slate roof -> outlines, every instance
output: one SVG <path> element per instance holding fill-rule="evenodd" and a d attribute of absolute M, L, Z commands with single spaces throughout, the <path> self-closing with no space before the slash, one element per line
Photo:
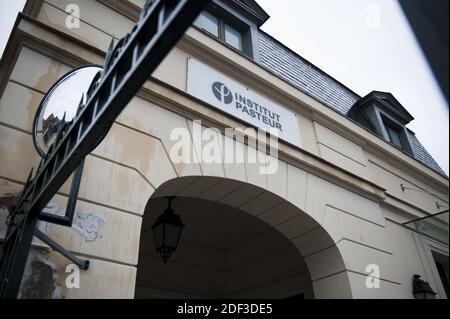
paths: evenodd
<path fill-rule="evenodd" d="M 444 172 L 434 159 L 420 142 L 416 136 L 413 132 L 408 130 L 410 140 L 412 149 L 414 154 L 414 156 L 416 159 L 432 169 L 442 175 L 447 177 L 446 173 Z"/>
<path fill-rule="evenodd" d="M 340 113 L 346 115 L 351 108 L 361 97 L 357 94 L 294 52 L 272 37 L 260 30 L 258 33 L 260 53 L 260 62 L 261 66 L 267 69 L 282 79 L 288 82 L 305 93 Z M 445 173 L 423 146 L 412 131 L 408 130 L 412 149 L 415 159 L 440 174 L 447 177 Z"/>

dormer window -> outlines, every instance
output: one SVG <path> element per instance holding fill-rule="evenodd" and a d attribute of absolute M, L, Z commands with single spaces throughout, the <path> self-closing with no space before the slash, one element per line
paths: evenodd
<path fill-rule="evenodd" d="M 197 19 L 194 24 L 198 26 L 200 28 L 206 31 L 212 35 L 216 37 L 219 37 L 219 20 L 217 17 L 206 11 L 203 11 Z"/>
<path fill-rule="evenodd" d="M 348 116 L 352 118 L 384 139 L 396 147 L 408 153 L 412 154 L 412 150 L 408 136 L 406 125 L 414 118 L 407 111 L 395 98 L 392 94 L 384 92 L 374 91 L 355 103 L 348 113 Z"/>
<path fill-rule="evenodd" d="M 390 125 L 385 125 L 388 133 L 389 138 L 391 143 L 401 148 L 402 148 L 402 144 L 401 142 L 400 135 L 401 131 L 397 129 Z"/>
<path fill-rule="evenodd" d="M 229 25 L 224 23 L 224 29 L 223 27 L 224 33 L 224 41 L 227 43 L 240 51 L 243 51 L 243 37 L 242 33 L 238 30 Z"/>
<path fill-rule="evenodd" d="M 195 22 L 194 24 L 203 30 L 207 32 L 236 49 L 244 53 L 244 32 L 239 30 L 237 26 L 232 26 L 231 23 L 227 22 L 222 18 L 218 17 L 207 11 L 203 11 Z"/>
<path fill-rule="evenodd" d="M 402 149 L 404 149 L 404 145 L 402 142 L 402 136 L 404 135 L 403 128 L 386 117 L 382 115 L 382 120 L 386 131 L 389 142 Z"/>
<path fill-rule="evenodd" d="M 253 0 L 212 0 L 205 10 L 202 12 L 194 23 L 194 26 L 206 33 L 214 37 L 228 46 L 232 49 L 244 54 L 258 62 L 260 61 L 258 38 L 258 30 L 269 17 L 267 13 Z"/>

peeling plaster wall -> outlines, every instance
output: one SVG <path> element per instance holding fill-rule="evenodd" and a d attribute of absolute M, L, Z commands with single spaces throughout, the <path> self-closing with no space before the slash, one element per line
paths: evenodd
<path fill-rule="evenodd" d="M 34 238 L 33 242 L 34 246 L 31 250 L 27 262 L 19 294 L 19 298 L 24 299 L 59 299 L 66 298 L 62 291 L 67 291 L 60 286 L 64 284 L 68 273 L 65 273 L 66 266 L 72 263 L 68 260 L 60 257 L 55 259 L 55 253 L 37 238 Z M 106 219 L 95 213 L 76 213 L 72 228 L 66 228 L 67 231 L 71 231 L 86 242 L 94 242 L 102 237 L 102 227 L 106 224 Z M 4 237 L 7 227 L 5 223 L 13 204 L 17 201 L 17 196 L 13 194 L 7 194 L 0 199 L 0 236 Z M 65 206 L 56 201 L 51 201 L 43 211 L 47 213 L 58 215 L 64 215 Z M 38 229 L 44 233 L 49 234 L 52 225 L 45 222 L 38 222 Z"/>
<path fill-rule="evenodd" d="M 71 230 L 75 231 L 84 241 L 89 242 L 93 242 L 101 238 L 101 234 L 102 228 L 106 223 L 106 219 L 100 215 L 94 212 L 79 212 L 75 214 L 73 224 Z M 61 216 L 65 216 L 65 204 L 57 201 L 51 201 L 43 210 L 44 213 L 51 214 Z M 49 230 L 50 224 L 46 223 L 40 223 L 39 228 L 42 232 L 48 234 Z"/>
<path fill-rule="evenodd" d="M 74 223 L 72 227 L 85 241 L 90 242 L 96 241 L 97 239 L 101 238 L 101 232 L 102 228 L 106 221 L 103 217 L 94 213 L 80 213 L 74 218 Z"/>
<path fill-rule="evenodd" d="M 62 299 L 61 288 L 58 283 L 58 279 L 59 275 L 55 264 L 48 260 L 49 257 L 48 250 L 44 249 L 38 249 L 34 248 L 30 252 L 23 278 L 21 288 L 19 294 L 19 298 L 24 299 Z"/>

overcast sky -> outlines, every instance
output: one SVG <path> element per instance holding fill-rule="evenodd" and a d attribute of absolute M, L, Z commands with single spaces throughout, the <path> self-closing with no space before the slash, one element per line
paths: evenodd
<path fill-rule="evenodd" d="M 391 92 L 416 119 L 407 126 L 414 132 L 448 175 L 449 169 L 449 112 L 447 104 L 421 51 L 397 1 L 388 0 L 256 0 L 271 16 L 262 29 L 329 74 L 360 95 L 363 96 L 374 90 Z M 18 12 L 23 6 L 26 0 L 0 0 L 0 52 L 2 52 Z"/>
<path fill-rule="evenodd" d="M 11 31 L 17 16 L 18 12 L 22 10 L 26 0 L 0 0 L 0 56 L 1 56 L 5 47 Z"/>

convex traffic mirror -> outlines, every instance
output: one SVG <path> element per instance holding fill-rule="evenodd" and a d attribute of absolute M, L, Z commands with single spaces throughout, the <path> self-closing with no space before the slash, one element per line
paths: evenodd
<path fill-rule="evenodd" d="M 49 148 L 54 141 L 58 128 L 66 122 L 70 122 L 75 117 L 82 98 L 86 93 L 90 87 L 92 82 L 99 77 L 103 69 L 99 66 L 95 65 L 86 65 L 73 70 L 66 74 L 59 80 L 55 83 L 49 91 L 44 97 L 38 108 L 33 126 L 33 142 L 38 153 L 43 157 L 47 152 Z"/>

